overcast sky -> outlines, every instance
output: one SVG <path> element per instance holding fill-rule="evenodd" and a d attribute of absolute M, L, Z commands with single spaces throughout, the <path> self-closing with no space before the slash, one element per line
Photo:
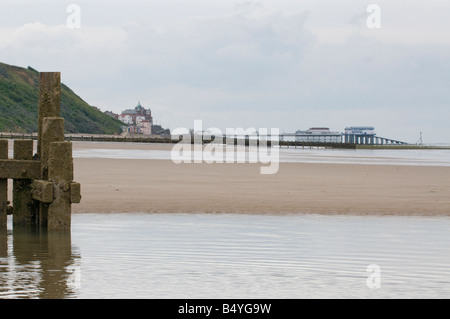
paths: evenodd
<path fill-rule="evenodd" d="M 222 0 L 71 0 L 1 0 L 0 5 L 0 61 L 24 67 L 31 66 L 40 71 L 61 71 L 63 81 L 87 102 L 100 108 L 117 112 L 135 106 L 140 99 L 142 105 L 151 108 L 156 123 L 170 128 L 193 127 L 195 120 L 203 120 L 204 128 L 277 128 L 286 132 L 320 126 L 342 131 L 346 126 L 373 125 L 380 136 L 416 143 L 422 130 L 425 143 L 450 142 L 450 0 L 409 1 L 313 0 L 302 1 L 280 0 L 252 1 Z M 71 3 L 80 7 L 80 28 L 69 28 L 66 21 L 74 22 L 72 12 L 66 12 Z M 373 11 L 366 11 L 370 3 L 380 7 L 380 28 L 369 28 L 367 20 L 374 22 Z"/>

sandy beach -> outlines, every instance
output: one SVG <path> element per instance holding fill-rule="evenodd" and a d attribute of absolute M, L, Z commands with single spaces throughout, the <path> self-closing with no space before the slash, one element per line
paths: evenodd
<path fill-rule="evenodd" d="M 82 184 L 82 202 L 73 206 L 73 213 L 94 212 L 98 213 L 119 212 L 192 213 L 259 213 L 282 214 L 294 213 L 341 214 L 423 215 L 450 215 L 450 167 L 377 165 L 286 163 L 281 163 L 277 175 L 260 175 L 261 164 L 176 164 L 169 160 L 115 159 L 74 158 L 75 180 Z M 135 148 L 149 149 L 148 145 L 117 144 L 115 147 L 122 149 Z M 95 144 L 84 143 L 73 147 L 96 148 Z M 153 145 L 154 149 L 163 149 L 169 146 Z"/>

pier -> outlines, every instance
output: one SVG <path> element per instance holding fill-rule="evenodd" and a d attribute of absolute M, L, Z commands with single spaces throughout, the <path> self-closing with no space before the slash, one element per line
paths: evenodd
<path fill-rule="evenodd" d="M 354 145 L 408 145 L 408 143 L 392 139 L 381 137 L 371 134 L 347 134 L 343 133 L 338 137 L 334 134 L 310 135 L 308 141 L 296 141 L 297 137 L 304 136 L 304 135 L 296 133 L 281 133 L 280 136 L 280 146 L 284 142 L 289 142 L 284 140 L 287 138 L 294 138 L 294 141 L 291 141 L 291 143 L 319 144 L 326 145 L 337 145 L 342 144 L 341 148 L 342 147 Z"/>
<path fill-rule="evenodd" d="M 407 145 L 408 143 L 392 139 L 380 137 L 374 135 L 354 134 L 343 134 L 342 139 L 344 144 L 345 143 L 360 145 Z"/>
<path fill-rule="evenodd" d="M 278 144 L 281 146 L 292 147 L 301 147 L 305 148 L 312 147 L 343 148 L 353 149 L 360 145 L 393 145 L 410 145 L 407 143 L 391 139 L 374 136 L 360 135 L 345 135 L 344 133 L 338 142 L 335 141 L 335 136 L 323 136 L 323 141 L 314 141 L 312 138 L 311 141 L 303 141 L 287 140 L 285 139 L 295 137 L 296 133 L 284 133 L 280 135 Z M 65 134 L 64 141 L 93 142 L 142 143 L 176 144 L 179 140 L 168 138 L 142 136 L 126 137 L 118 135 L 81 134 Z M 0 133 L 0 139 L 21 140 L 38 140 L 38 133 L 29 133 L 25 134 L 19 133 L 6 133 Z M 244 145 L 250 145 L 247 138 Z M 224 137 L 224 142 L 226 145 L 226 137 Z M 210 143 L 207 139 L 204 143 Z M 268 145 L 271 144 L 269 140 Z"/>

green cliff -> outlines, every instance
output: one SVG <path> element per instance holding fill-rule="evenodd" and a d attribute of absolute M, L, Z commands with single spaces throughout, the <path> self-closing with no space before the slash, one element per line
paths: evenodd
<path fill-rule="evenodd" d="M 37 132 L 38 105 L 39 87 L 39 72 L 30 67 L 27 69 L 0 63 L 0 132 L 10 132 L 26 133 Z M 99 110 L 91 106 L 84 101 L 69 88 L 63 84 L 61 86 L 61 115 L 65 120 L 65 129 L 67 133 L 108 134 L 120 133 L 122 123 L 105 114 Z"/>

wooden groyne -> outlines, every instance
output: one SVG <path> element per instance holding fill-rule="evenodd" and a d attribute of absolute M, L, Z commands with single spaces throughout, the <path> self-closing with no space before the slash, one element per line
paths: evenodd
<path fill-rule="evenodd" d="M 81 202 L 80 184 L 73 181 L 73 171 L 72 142 L 65 141 L 64 130 L 64 119 L 60 117 L 61 75 L 57 72 L 40 73 L 39 109 L 38 114 L 37 152 L 33 155 L 33 138 L 28 139 L 24 138 L 17 140 L 11 136 L 13 140 L 13 159 L 8 158 L 9 142 L 4 139 L 0 140 L 0 228 L 6 228 L 7 213 L 12 213 L 14 226 L 37 226 L 52 230 L 70 230 L 71 222 L 71 204 Z M 8 179 L 13 179 L 12 204 L 8 200 Z"/>
<path fill-rule="evenodd" d="M 92 142 L 106 142 L 129 143 L 143 143 L 166 144 L 175 144 L 180 142 L 180 140 L 168 138 L 139 136 L 133 137 L 128 137 L 116 135 L 99 135 L 79 134 L 75 135 L 71 134 L 65 134 L 64 140 L 67 141 Z M 358 145 L 350 143 L 340 143 L 318 142 L 307 142 L 285 141 L 278 141 L 277 144 L 282 147 L 303 148 L 313 148 L 317 147 L 351 149 L 355 149 Z M 38 138 L 37 134 L 5 133 L 0 133 L 0 139 L 10 139 L 19 140 L 23 139 L 28 140 L 37 140 Z M 240 141 L 239 139 L 233 139 L 234 145 L 244 145 L 248 146 L 250 144 L 249 140 Z M 202 143 L 207 144 L 211 142 L 210 140 L 203 140 Z M 231 143 L 224 138 L 223 144 Z M 266 145 L 269 146 L 272 144 L 269 140 Z M 192 140 L 191 144 L 194 144 L 194 140 Z M 217 139 L 213 142 L 217 143 Z"/>

